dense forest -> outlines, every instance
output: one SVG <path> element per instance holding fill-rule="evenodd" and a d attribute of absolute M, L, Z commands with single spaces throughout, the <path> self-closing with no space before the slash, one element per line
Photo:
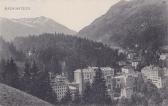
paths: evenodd
<path fill-rule="evenodd" d="M 35 61 L 38 64 L 42 71 L 45 67 L 45 69 L 51 72 L 60 74 L 60 73 L 64 72 L 72 82 L 73 78 L 73 71 L 76 69 L 85 67 L 90 66 L 97 66 L 98 63 L 101 66 L 109 66 L 117 68 L 118 66 L 118 61 L 122 59 L 124 55 L 120 54 L 119 56 L 118 50 L 113 50 L 107 46 L 102 44 L 103 43 L 98 43 L 90 40 L 62 34 L 56 34 L 58 33 L 52 34 L 47 33 L 38 36 L 20 37 L 16 38 L 13 42 L 17 50 L 24 54 L 25 56 L 24 58 L 19 60 L 31 61 Z"/>
<path fill-rule="evenodd" d="M 15 60 L 20 61 L 23 59 L 24 59 L 25 56 L 24 55 L 21 51 L 16 50 L 16 48 L 13 44 L 12 42 L 6 42 L 1 36 L 0 39 L 0 59 L 2 59 L 2 58 L 6 60 L 10 58 L 11 57 L 13 57 Z"/>

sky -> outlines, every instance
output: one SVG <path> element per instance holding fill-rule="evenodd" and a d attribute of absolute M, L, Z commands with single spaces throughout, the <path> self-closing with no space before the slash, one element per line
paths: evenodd
<path fill-rule="evenodd" d="M 93 21 L 100 16 L 104 14 L 108 11 L 110 7 L 119 1 L 120 0 L 0 0 L 0 17 L 15 18 L 29 18 L 43 16 L 48 17 L 63 25 L 64 25 L 73 30 L 78 31 L 84 27 L 88 25 Z M 11 7 L 12 8 L 21 8 L 23 7 L 27 9 L 21 10 L 10 10 Z M 9 9 L 5 9 L 5 8 L 9 8 Z"/>

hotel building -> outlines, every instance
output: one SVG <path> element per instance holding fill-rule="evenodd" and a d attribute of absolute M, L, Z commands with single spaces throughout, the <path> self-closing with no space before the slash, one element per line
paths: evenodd
<path fill-rule="evenodd" d="M 145 80 L 149 80 L 155 85 L 156 85 L 157 88 L 162 88 L 166 86 L 167 84 L 167 77 L 165 73 L 164 68 L 162 68 L 154 66 L 151 65 L 151 66 L 144 67 L 141 71 Z"/>
<path fill-rule="evenodd" d="M 59 101 L 65 96 L 68 89 L 68 83 L 67 78 L 63 75 L 56 75 L 58 76 L 54 76 L 56 77 L 52 79 L 51 82 L 52 87 L 53 91 L 57 94 L 57 100 Z"/>

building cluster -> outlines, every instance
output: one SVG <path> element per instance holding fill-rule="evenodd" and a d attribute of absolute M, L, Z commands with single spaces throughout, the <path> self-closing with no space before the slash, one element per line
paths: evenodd
<path fill-rule="evenodd" d="M 53 89 L 57 95 L 58 100 L 61 100 L 65 95 L 68 89 L 69 89 L 72 95 L 72 97 L 74 97 L 76 92 L 79 92 L 80 95 L 82 95 L 87 83 L 88 83 L 92 84 L 94 80 L 95 74 L 96 76 L 96 72 L 99 68 L 102 72 L 102 76 L 104 77 L 106 86 L 107 88 L 108 95 L 112 98 L 117 99 L 119 99 L 123 97 L 129 98 L 133 95 L 135 88 L 136 79 L 141 75 L 143 76 L 144 81 L 150 81 L 158 88 L 162 88 L 167 86 L 168 84 L 168 68 L 164 67 L 160 68 L 162 67 L 152 65 L 142 68 L 141 72 L 136 71 L 136 69 L 140 61 L 140 58 L 134 58 L 136 57 L 135 55 L 137 54 L 131 53 L 133 54 L 128 54 L 128 60 L 127 62 L 123 61 L 122 60 L 119 64 L 122 70 L 115 72 L 115 69 L 110 67 L 99 67 L 101 68 L 95 67 L 89 67 L 82 69 L 78 69 L 74 71 L 74 82 L 72 82 L 70 83 L 64 75 L 58 75 L 53 78 L 52 79 L 51 83 L 53 87 Z M 165 59 L 168 57 L 162 56 L 161 55 L 161 59 Z"/>
<path fill-rule="evenodd" d="M 100 69 L 102 70 L 103 76 L 105 80 L 108 94 L 111 98 L 117 98 L 126 97 L 130 98 L 133 93 L 135 80 L 139 73 L 134 71 L 134 68 L 130 66 L 131 67 L 125 67 L 127 66 L 123 67 L 119 73 L 115 74 L 115 70 L 113 68 L 109 67 L 101 67 Z M 85 88 L 85 84 L 89 82 L 91 85 L 93 81 L 96 71 L 97 69 L 98 71 L 98 67 L 87 67 L 89 68 L 81 69 L 77 69 L 74 73 L 74 79 L 77 84 L 79 84 L 79 91 L 81 95 L 82 93 Z"/>
<path fill-rule="evenodd" d="M 75 84 L 76 82 L 79 86 L 79 92 L 82 96 L 82 94 L 85 88 L 86 83 L 90 82 L 88 83 L 92 84 L 94 79 L 94 78 L 96 74 L 96 72 L 98 69 L 98 67 L 87 67 L 89 68 L 82 69 L 78 69 L 75 71 L 74 72 L 74 78 Z M 113 79 L 112 79 L 114 75 L 114 69 L 109 67 L 102 67 L 99 69 L 101 69 L 103 76 L 104 77 L 106 81 L 106 85 L 108 89 L 108 92 L 112 92 L 112 86 L 113 88 L 112 83 Z"/>

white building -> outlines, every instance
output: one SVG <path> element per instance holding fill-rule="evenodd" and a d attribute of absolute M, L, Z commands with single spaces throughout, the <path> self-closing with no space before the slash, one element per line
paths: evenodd
<path fill-rule="evenodd" d="M 129 74 L 134 73 L 134 70 L 132 66 L 125 66 L 121 68 L 122 74 Z"/>
<path fill-rule="evenodd" d="M 57 75 L 56 77 L 51 80 L 51 82 L 52 88 L 57 95 L 57 99 L 60 101 L 65 95 L 68 89 L 68 83 L 67 78 L 63 75 Z"/>
<path fill-rule="evenodd" d="M 145 80 L 149 80 L 155 85 L 156 85 L 157 88 L 162 88 L 166 86 L 167 82 L 167 77 L 165 76 L 164 69 L 159 67 L 154 66 L 150 65 L 152 66 L 144 67 L 141 71 L 143 75 Z"/>
<path fill-rule="evenodd" d="M 168 76 L 168 68 L 166 67 L 163 68 L 164 72 L 164 74 L 167 78 Z"/>
<path fill-rule="evenodd" d="M 164 60 L 168 59 L 168 53 L 162 53 L 160 56 L 160 60 Z"/>
<path fill-rule="evenodd" d="M 136 70 L 139 63 L 139 61 L 138 60 L 134 60 L 131 62 L 132 68 L 133 66 Z"/>

